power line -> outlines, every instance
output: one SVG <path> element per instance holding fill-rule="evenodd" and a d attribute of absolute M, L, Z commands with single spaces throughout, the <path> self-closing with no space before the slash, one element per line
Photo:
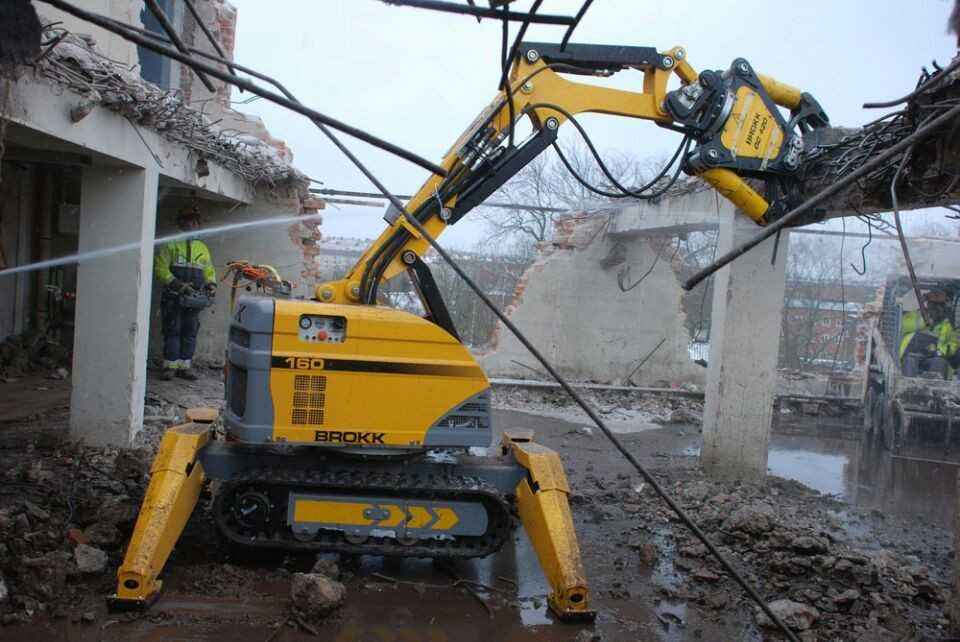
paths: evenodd
<path fill-rule="evenodd" d="M 520 210 L 550 213 L 564 213 L 572 211 L 568 209 L 517 203 L 501 202 L 485 202 L 480 206 L 494 208 Z M 340 196 L 364 198 L 378 199 L 382 200 L 385 197 L 376 193 L 347 190 L 343 190 L 324 188 L 309 189 L 310 193 L 333 196 Z M 411 195 L 396 194 L 397 198 L 407 200 L 413 197 Z M 369 206 L 382 206 L 382 204 L 370 203 Z M 361 204 L 357 202 L 353 204 Z"/>
<path fill-rule="evenodd" d="M 467 6 L 452 2 L 446 2 L 438 0 L 381 0 L 385 4 L 429 10 L 491 19 L 523 22 L 524 21 L 535 24 L 570 26 L 575 25 L 575 18 L 570 16 L 542 14 L 536 15 L 529 13 L 512 11 L 505 8 L 504 10 L 479 7 L 472 4 Z"/>

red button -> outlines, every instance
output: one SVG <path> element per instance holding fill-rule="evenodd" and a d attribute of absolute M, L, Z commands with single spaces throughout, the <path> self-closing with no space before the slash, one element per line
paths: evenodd
<path fill-rule="evenodd" d="M 321 330 L 317 332 L 317 339 L 322 341 L 327 339 L 327 335 L 328 336 L 326 332 L 322 330 Z"/>

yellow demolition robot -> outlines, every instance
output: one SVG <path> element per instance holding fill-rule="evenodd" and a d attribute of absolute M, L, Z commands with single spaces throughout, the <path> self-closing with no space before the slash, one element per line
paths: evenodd
<path fill-rule="evenodd" d="M 196 503 L 205 480 L 218 480 L 212 515 L 222 535 L 235 545 L 257 549 L 431 558 L 470 558 L 491 555 L 509 539 L 517 517 L 524 526 L 551 587 L 548 606 L 561 619 L 590 617 L 593 613 L 568 501 L 570 489 L 558 454 L 534 441 L 532 434 L 506 431 L 493 448 L 489 381 L 459 337 L 423 256 L 429 245 L 398 212 L 387 212 L 388 227 L 342 280 L 318 285 L 313 300 L 248 296 L 238 298 L 230 325 L 223 440 L 213 438 L 210 424 L 197 421 L 169 429 L 162 440 L 136 526 L 119 573 L 114 604 L 146 605 L 159 593 L 161 571 Z M 756 73 L 747 61 L 738 58 L 728 70 L 695 73 L 681 47 L 662 53 L 653 48 L 523 43 L 512 66 L 509 93 L 502 91 L 456 142 L 441 163 L 449 175 L 431 177 L 406 206 L 434 237 L 463 217 L 556 140 L 560 124 L 586 111 L 644 119 L 683 133 L 689 142 L 682 159 L 686 173 L 700 176 L 761 225 L 775 219 L 790 206 L 802 153 L 802 133 L 829 124 L 813 97 Z M 422 317 L 378 304 L 378 287 L 403 272 L 408 272 L 427 313 Z M 607 75 L 627 69 L 643 72 L 643 92 L 593 86 L 564 77 L 571 75 Z M 532 134 L 515 147 L 508 131 L 521 116 L 530 119 Z M 743 180 L 757 177 L 767 184 L 766 199 Z M 668 92 L 668 82 L 675 73 L 681 86 Z"/>

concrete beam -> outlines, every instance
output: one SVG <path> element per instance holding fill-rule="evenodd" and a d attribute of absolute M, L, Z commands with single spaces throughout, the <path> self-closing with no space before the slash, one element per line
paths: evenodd
<path fill-rule="evenodd" d="M 80 262 L 78 268 L 76 320 L 73 365 L 70 427 L 72 436 L 90 445 L 129 447 L 142 427 L 150 314 L 152 269 L 159 175 L 154 166 L 143 169 L 95 167 L 83 170 L 79 252 L 89 252 L 139 240 L 139 249 Z"/>
<path fill-rule="evenodd" d="M 696 231 L 701 231 L 715 229 L 723 217 L 721 210 L 731 206 L 713 190 L 690 181 L 690 192 L 673 195 L 654 201 L 641 201 L 621 209 L 612 216 L 607 232 L 609 236 L 618 239 L 624 239 L 653 232 L 673 235 Z"/>
<path fill-rule="evenodd" d="M 779 338 L 784 301 L 785 269 L 789 246 L 789 232 L 780 237 L 776 263 L 770 265 L 776 239 L 771 239 L 718 272 L 715 277 L 711 327 L 711 345 L 706 387 L 701 458 L 704 469 L 713 476 L 724 478 L 752 479 L 761 478 L 766 474 L 769 438 L 776 385 Z M 719 228 L 718 252 L 723 253 L 756 234 L 755 224 L 745 217 L 735 213 L 732 207 L 726 209 L 727 220 Z"/>
<path fill-rule="evenodd" d="M 208 162 L 210 174 L 202 178 L 196 175 L 196 156 L 184 145 L 171 141 L 152 129 L 132 124 L 119 114 L 98 106 L 76 124 L 71 120 L 70 111 L 82 98 L 69 91 L 57 91 L 52 85 L 25 75 L 15 82 L 11 94 L 11 105 L 4 116 L 14 124 L 7 131 L 10 142 L 16 146 L 50 154 L 67 154 L 75 164 L 77 155 L 89 157 L 93 164 L 141 167 L 152 167 L 159 175 L 203 192 L 200 196 L 225 198 L 234 202 L 251 203 L 254 197 L 254 188 L 240 177 L 212 161 Z"/>

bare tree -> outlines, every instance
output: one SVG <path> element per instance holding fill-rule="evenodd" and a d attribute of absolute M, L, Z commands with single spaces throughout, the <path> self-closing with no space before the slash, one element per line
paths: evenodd
<path fill-rule="evenodd" d="M 840 352 L 837 341 L 842 340 L 849 330 L 845 303 L 844 282 L 840 275 L 839 248 L 833 239 L 795 235 L 791 240 L 786 269 L 785 301 L 780 346 L 780 363 L 785 367 L 797 369 L 810 369 L 823 359 L 833 359 Z"/>
<path fill-rule="evenodd" d="M 548 240 L 552 234 L 554 221 L 567 213 L 591 208 L 613 200 L 594 193 L 574 177 L 554 151 L 549 150 L 533 161 L 496 192 L 495 199 L 521 205 L 518 209 L 504 210 L 500 209 L 483 211 L 482 215 L 488 224 L 490 241 L 519 237 L 532 246 Z M 641 161 L 627 154 L 608 152 L 602 157 L 610 173 L 621 184 L 630 187 L 638 185 L 662 167 L 663 161 Z M 571 167 L 584 181 L 605 191 L 616 192 L 609 179 L 602 171 L 584 143 L 565 143 L 560 145 L 562 153 Z"/>
<path fill-rule="evenodd" d="M 529 243 L 515 243 L 491 251 L 486 243 L 480 243 L 472 252 L 457 252 L 458 262 L 494 303 L 502 310 L 512 301 L 517 283 L 533 259 Z M 468 345 L 476 347 L 485 345 L 491 338 L 497 318 L 464 282 L 445 262 L 431 259 L 433 272 L 461 339 Z"/>

